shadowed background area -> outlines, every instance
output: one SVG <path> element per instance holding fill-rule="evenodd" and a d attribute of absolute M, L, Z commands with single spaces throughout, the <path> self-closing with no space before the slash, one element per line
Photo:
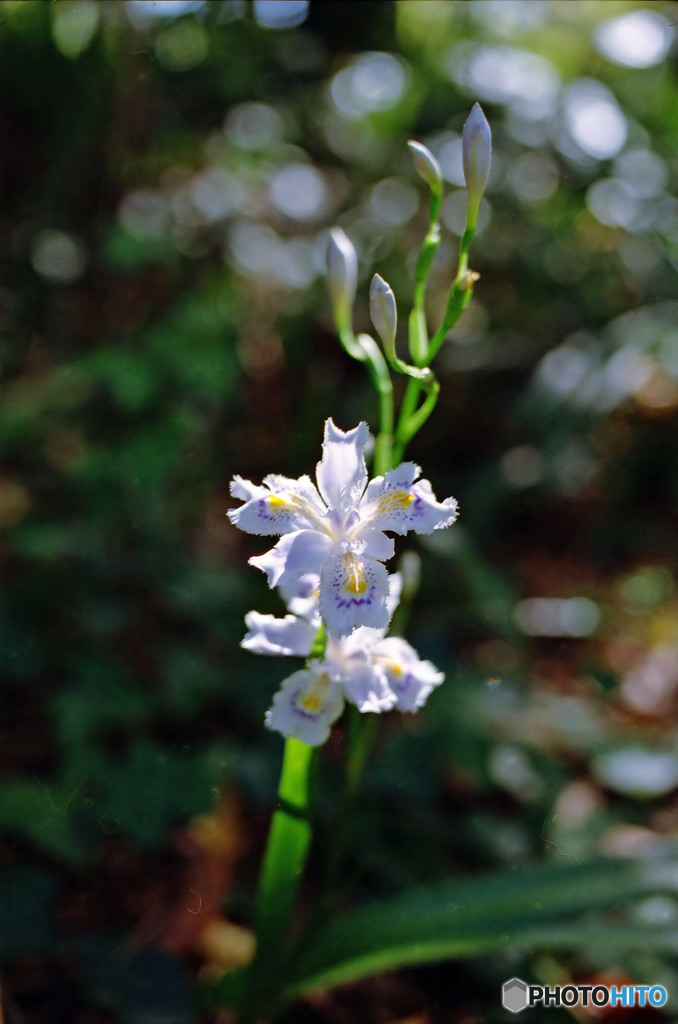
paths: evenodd
<path fill-rule="evenodd" d="M 407 624 L 407 638 L 448 677 L 419 716 L 385 715 L 359 804 L 347 828 L 348 864 L 334 898 L 338 906 L 397 892 L 409 884 L 533 860 L 643 853 L 678 832 L 677 626 L 678 262 L 676 4 L 627 2 L 339 2 L 203 0 L 3 0 L 0 4 L 0 452 L 0 971 L 7 1024 L 183 1024 L 204 1019 L 191 1003 L 191 983 L 249 956 L 253 889 L 272 807 L 282 742 L 263 728 L 263 714 L 290 665 L 239 650 L 246 611 L 282 613 L 279 598 L 246 560 L 269 545 L 228 525 L 230 477 L 313 473 L 327 415 L 345 430 L 364 418 L 376 429 L 376 402 L 362 371 L 337 344 L 323 280 L 327 229 L 339 223 L 358 249 L 361 276 L 355 326 L 369 331 L 367 292 L 374 271 L 393 285 L 405 325 L 417 249 L 426 228 L 428 199 L 408 160 L 406 140 L 415 137 L 435 152 L 447 183 L 441 244 L 428 289 L 431 327 L 442 315 L 465 215 L 460 132 L 476 99 L 492 124 L 495 157 L 470 264 L 480 275 L 474 299 L 437 358 L 441 401 L 410 451 L 439 496 L 456 495 L 462 515 L 453 530 L 396 546 L 419 554 L 422 584 Z M 678 986 L 675 967 L 651 952 L 640 967 L 593 948 L 577 960 L 538 952 L 411 970 L 321 995 L 286 1018 L 323 1024 L 500 1020 L 497 992 L 504 977 L 602 977 L 612 969 Z M 340 721 L 323 756 L 319 782 L 318 835 L 305 899 L 316 900 L 335 818 L 344 738 Z M 675 920 L 678 908 L 668 900 L 646 913 Z"/>

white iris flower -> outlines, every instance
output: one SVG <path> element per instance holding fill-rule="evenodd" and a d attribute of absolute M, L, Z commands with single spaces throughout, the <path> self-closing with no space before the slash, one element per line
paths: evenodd
<path fill-rule="evenodd" d="M 382 712 L 393 708 L 413 712 L 423 705 L 432 690 L 442 682 L 444 677 L 431 662 L 421 660 L 410 644 L 398 637 L 384 637 L 385 630 L 359 626 L 349 637 L 329 638 L 324 656 L 284 680 L 266 716 L 266 726 L 287 736 L 294 736 L 312 747 L 326 742 L 332 724 L 340 716 L 346 699 L 362 712 Z M 254 653 L 308 657 L 319 622 L 314 612 L 306 617 L 288 615 L 281 619 L 251 611 L 245 619 L 249 630 L 241 645 Z M 400 595 L 400 579 L 397 574 L 392 577 L 392 588 L 388 603 L 388 615 L 392 615 Z"/>
<path fill-rule="evenodd" d="M 323 456 L 316 469 L 317 488 L 307 475 L 295 480 L 271 473 L 260 487 L 235 476 L 230 492 L 245 503 L 229 513 L 230 521 L 248 533 L 281 535 L 281 539 L 266 554 L 250 559 L 250 563 L 266 572 L 270 587 L 294 588 L 302 577 L 319 576 L 319 613 L 330 637 L 345 637 L 363 625 L 384 631 L 388 624 L 389 576 L 382 563 L 394 555 L 394 542 L 384 531 L 406 534 L 410 529 L 423 534 L 451 525 L 457 517 L 457 501 L 451 497 L 439 504 L 428 481 L 418 479 L 421 471 L 415 463 L 407 462 L 368 483 L 364 452 L 370 436 L 365 422 L 347 432 L 340 431 L 329 418 L 325 425 Z"/>

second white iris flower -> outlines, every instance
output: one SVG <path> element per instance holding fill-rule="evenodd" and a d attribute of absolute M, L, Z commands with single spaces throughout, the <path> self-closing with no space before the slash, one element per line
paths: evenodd
<path fill-rule="evenodd" d="M 327 739 L 331 726 L 340 715 L 346 699 L 362 712 L 380 712 L 392 709 L 414 712 L 423 705 L 431 691 L 443 681 L 443 675 L 431 662 L 422 660 L 410 644 L 400 637 L 385 637 L 386 629 L 359 627 L 347 638 L 329 638 L 323 657 L 311 660 L 306 667 L 295 672 L 284 680 L 266 716 L 266 726 L 287 736 L 294 736 L 310 746 L 320 745 Z M 248 632 L 241 645 L 254 653 L 276 655 L 309 657 L 320 621 L 317 608 L 309 607 L 303 615 L 288 614 L 281 619 L 251 611 L 246 618 Z M 388 600 L 388 615 L 392 615 L 400 597 L 401 581 L 396 573 L 391 579 L 391 590 Z M 300 591 L 304 591 L 306 582 L 313 586 L 313 576 L 301 583 Z"/>

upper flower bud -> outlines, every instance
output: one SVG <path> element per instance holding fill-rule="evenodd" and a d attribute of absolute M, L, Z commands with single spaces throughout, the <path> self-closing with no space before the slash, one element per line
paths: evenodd
<path fill-rule="evenodd" d="M 463 167 L 468 196 L 468 226 L 473 228 L 476 224 L 480 202 L 486 186 L 490 171 L 492 146 L 490 126 L 479 104 L 476 101 L 462 131 L 462 151 Z"/>
<path fill-rule="evenodd" d="M 351 313 L 356 294 L 358 269 L 356 252 L 354 247 L 341 228 L 333 228 L 330 233 L 326 254 L 326 260 L 328 287 L 338 327 L 344 329 L 349 326 Z"/>
<path fill-rule="evenodd" d="M 429 185 L 432 190 L 436 190 L 440 188 L 442 184 L 442 172 L 438 161 L 428 148 L 419 142 L 411 140 L 407 144 L 409 149 L 413 164 L 416 171 L 425 182 Z"/>
<path fill-rule="evenodd" d="M 395 358 L 395 342 L 397 323 L 397 312 L 395 296 L 390 286 L 379 274 L 374 274 L 370 289 L 370 314 L 374 325 L 380 337 L 389 360 Z"/>

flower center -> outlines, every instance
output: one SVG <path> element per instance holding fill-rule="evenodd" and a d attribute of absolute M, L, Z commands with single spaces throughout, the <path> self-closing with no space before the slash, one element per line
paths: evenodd
<path fill-rule="evenodd" d="M 326 702 L 328 692 L 330 684 L 330 680 L 328 674 L 324 672 L 304 694 L 300 700 L 300 704 L 305 711 L 315 714 L 321 710 Z"/>

